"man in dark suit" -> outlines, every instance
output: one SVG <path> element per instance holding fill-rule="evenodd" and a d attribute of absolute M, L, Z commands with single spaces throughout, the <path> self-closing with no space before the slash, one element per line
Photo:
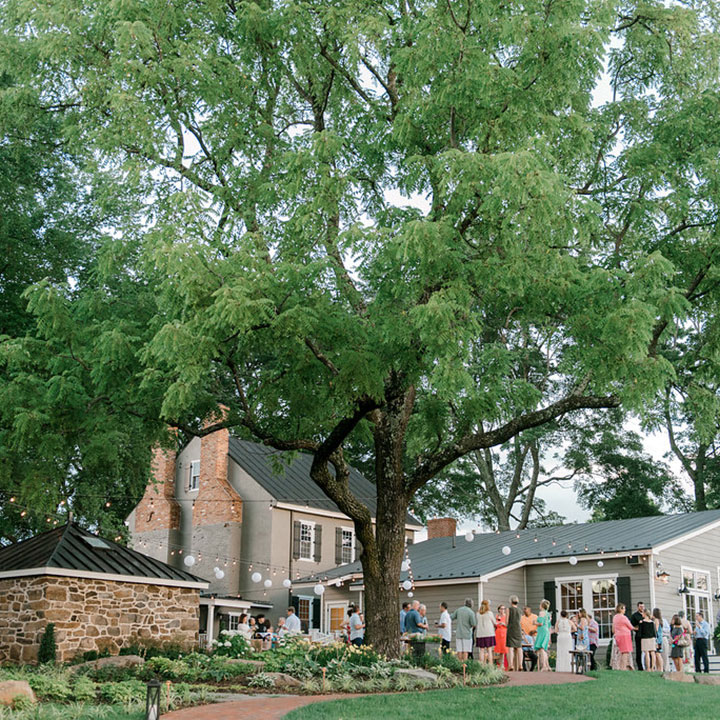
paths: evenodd
<path fill-rule="evenodd" d="M 645 607 L 643 602 L 638 602 L 636 612 L 632 614 L 630 619 L 635 631 L 635 648 L 636 670 L 643 670 L 642 659 L 641 637 L 639 632 L 640 624 L 644 617 L 644 611 Z"/>

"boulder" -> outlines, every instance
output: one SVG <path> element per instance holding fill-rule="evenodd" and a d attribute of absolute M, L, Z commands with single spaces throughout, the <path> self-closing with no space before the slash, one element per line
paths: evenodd
<path fill-rule="evenodd" d="M 695 681 L 692 675 L 687 674 L 683 672 L 664 672 L 662 676 L 663 679 L 677 682 L 694 683 Z"/>
<path fill-rule="evenodd" d="M 695 675 L 695 682 L 699 684 L 704 685 L 720 686 L 720 675 L 713 675 L 706 674 L 702 675 Z"/>
<path fill-rule="evenodd" d="M 114 656 L 106 657 L 72 666 L 70 671 L 76 671 L 82 668 L 100 669 L 106 667 L 128 668 L 141 665 L 145 662 L 142 657 L 135 655 Z"/>
<path fill-rule="evenodd" d="M 287 674 L 278 672 L 267 673 L 267 675 L 273 679 L 275 687 L 292 687 L 297 688 L 302 686 L 301 681 Z"/>
<path fill-rule="evenodd" d="M 29 684 L 26 681 L 14 680 L 0 682 L 0 706 L 12 706 L 15 699 L 20 696 L 28 698 L 31 702 L 35 703 L 36 699 L 35 695 Z"/>
<path fill-rule="evenodd" d="M 414 668 L 408 669 L 397 669 L 395 672 L 396 675 L 405 675 L 419 679 L 425 680 L 431 682 L 435 682 L 438 676 L 431 672 L 425 670 Z"/>

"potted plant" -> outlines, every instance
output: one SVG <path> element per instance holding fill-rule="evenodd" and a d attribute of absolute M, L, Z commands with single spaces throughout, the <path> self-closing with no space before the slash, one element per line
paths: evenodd
<path fill-rule="evenodd" d="M 427 636 L 423 633 L 409 633 L 406 638 L 410 645 L 413 654 L 416 658 L 420 658 L 426 653 L 426 644 Z"/>

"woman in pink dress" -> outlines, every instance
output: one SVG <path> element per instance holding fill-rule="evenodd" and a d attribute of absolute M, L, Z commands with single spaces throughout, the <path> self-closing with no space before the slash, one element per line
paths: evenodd
<path fill-rule="evenodd" d="M 632 633 L 633 627 L 629 619 L 625 614 L 625 605 L 621 603 L 617 605 L 613 619 L 613 640 L 620 655 L 619 670 L 626 670 L 632 669 L 630 661 L 630 657 L 633 650 L 632 643 Z"/>

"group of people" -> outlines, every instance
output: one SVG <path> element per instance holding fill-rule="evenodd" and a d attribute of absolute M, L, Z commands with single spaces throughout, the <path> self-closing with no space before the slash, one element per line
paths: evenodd
<path fill-rule="evenodd" d="M 459 659 L 464 660 L 472 656 L 477 648 L 479 661 L 488 664 L 496 663 L 510 671 L 533 670 L 550 671 L 548 651 L 552 626 L 549 601 L 543 601 L 538 613 L 534 614 L 528 605 L 520 610 L 518 597 L 514 595 L 509 598 L 509 606 L 499 605 L 496 612 L 492 612 L 489 599 L 482 600 L 479 610 L 475 612 L 472 598 L 467 598 L 463 606 L 450 613 L 446 602 L 440 603 L 440 619 L 434 623 L 441 638 L 441 651 L 449 652 L 453 626 L 455 626 L 456 648 Z M 404 603 L 400 615 L 400 632 L 411 635 L 428 633 L 429 627 L 426 607 L 417 601 Z M 563 655 L 560 669 L 570 670 L 570 652 L 573 648 L 570 632 L 576 630 L 563 611 L 555 629 L 559 638 L 559 654 L 561 646 L 560 638 L 567 631 L 569 643 L 567 647 L 567 663 Z M 597 648 L 597 623 L 584 614 L 579 623 L 588 649 L 592 640 Z"/>
<path fill-rule="evenodd" d="M 239 617 L 235 631 L 259 647 L 257 649 L 269 649 L 285 636 L 289 634 L 297 634 L 301 632 L 301 622 L 294 607 L 288 607 L 285 617 L 278 617 L 277 625 L 273 627 L 271 622 L 262 612 L 254 617 L 243 612 Z"/>
<path fill-rule="evenodd" d="M 688 664 L 694 650 L 694 664 L 696 672 L 709 673 L 708 652 L 711 634 L 710 624 L 701 612 L 696 613 L 694 627 L 681 611 L 674 615 L 670 621 L 663 617 L 659 608 L 654 608 L 651 614 L 643 602 L 639 602 L 635 611 L 629 618 L 626 614 L 626 606 L 622 603 L 617 605 L 613 619 L 613 667 L 622 670 L 636 669 L 650 671 L 667 671 L 672 670 L 670 660 L 676 671 L 681 672 L 684 664 Z M 633 663 L 633 634 L 635 639 L 635 655 Z"/>

